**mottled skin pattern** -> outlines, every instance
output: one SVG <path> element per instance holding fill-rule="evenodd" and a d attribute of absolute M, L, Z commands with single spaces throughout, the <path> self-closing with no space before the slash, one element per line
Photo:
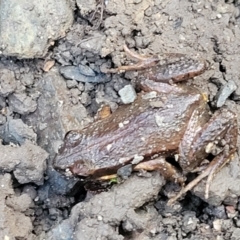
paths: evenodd
<path fill-rule="evenodd" d="M 63 145 L 54 161 L 55 168 L 64 171 L 68 169 L 75 175 L 87 177 L 89 179 L 97 179 L 106 175 L 115 174 L 119 168 L 131 162 L 135 171 L 142 169 L 151 171 L 156 170 L 160 171 L 167 179 L 178 182 L 184 185 L 186 174 L 195 170 L 208 155 L 216 149 L 220 149 L 218 153 L 201 174 L 191 182 L 174 198 L 170 200 L 170 204 L 180 197 L 187 191 L 193 188 L 200 181 L 208 175 L 205 198 L 208 197 L 209 186 L 215 172 L 225 165 L 232 157 L 236 150 L 237 136 L 237 121 L 234 113 L 226 109 L 218 110 L 211 116 L 207 103 L 207 98 L 196 89 L 191 87 L 182 87 L 165 83 L 184 80 L 202 73 L 205 68 L 205 63 L 196 59 L 191 59 L 183 55 L 173 54 L 178 58 L 162 62 L 157 57 L 147 58 L 133 53 L 125 47 L 125 51 L 140 61 L 136 64 L 108 70 L 108 72 L 115 72 L 133 70 L 137 69 L 142 71 L 140 83 L 141 88 L 146 92 L 142 92 L 134 103 L 119 107 L 110 117 L 97 121 L 81 131 L 70 131 L 66 136 Z M 165 161 L 165 157 L 177 155 L 181 171 Z"/>

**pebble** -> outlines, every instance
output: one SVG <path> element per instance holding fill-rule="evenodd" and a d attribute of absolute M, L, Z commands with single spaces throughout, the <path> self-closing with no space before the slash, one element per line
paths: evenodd
<path fill-rule="evenodd" d="M 137 95 L 135 90 L 132 85 L 126 85 L 126 86 L 119 90 L 119 92 L 118 92 L 120 96 L 122 101 L 124 104 L 128 104 L 134 102 L 134 101 L 137 97 Z"/>
<path fill-rule="evenodd" d="M 22 145 L 25 141 L 27 139 L 33 142 L 36 142 L 37 138 L 37 136 L 31 128 L 27 125 L 20 119 L 10 119 L 5 126 L 4 131 L 3 138 L 5 142 L 11 142 L 15 144 L 19 144 Z"/>
<path fill-rule="evenodd" d="M 221 219 L 215 219 L 213 222 L 213 227 L 215 230 L 220 232 L 221 231 L 221 227 L 222 221 Z"/>
<path fill-rule="evenodd" d="M 185 213 L 183 217 L 183 221 L 182 230 L 186 233 L 191 232 L 195 230 L 199 221 L 197 217 L 196 219 L 195 212 L 188 211 L 186 212 Z"/>
<path fill-rule="evenodd" d="M 79 81 L 78 86 L 79 91 L 83 92 L 85 88 L 84 84 L 81 82 L 80 83 Z"/>
<path fill-rule="evenodd" d="M 91 91 L 94 89 L 94 85 L 91 83 L 86 83 L 85 86 L 85 90 L 86 92 Z"/>
<path fill-rule="evenodd" d="M 6 116 L 5 116 L 1 114 L 0 115 L 0 125 L 2 125 L 6 123 Z"/>
<path fill-rule="evenodd" d="M 239 228 L 235 228 L 232 234 L 231 239 L 239 239 L 240 233 L 240 229 Z"/>
<path fill-rule="evenodd" d="M 35 188 L 33 186 L 29 185 L 25 185 L 23 189 L 23 193 L 25 193 L 29 195 L 32 200 L 34 200 L 37 196 L 37 192 Z"/>
<path fill-rule="evenodd" d="M 76 87 L 78 84 L 79 83 L 75 80 L 68 80 L 67 79 L 66 84 L 69 89 L 72 88 Z"/>
<path fill-rule="evenodd" d="M 126 179 L 131 175 L 132 171 L 132 164 L 128 164 L 118 169 L 117 174 L 119 176 L 123 179 Z"/>
<path fill-rule="evenodd" d="M 98 83 L 104 83 L 109 81 L 110 79 L 104 74 L 93 71 L 90 67 L 82 65 L 78 65 L 80 66 L 65 66 L 60 68 L 60 73 L 67 79 L 75 80 L 79 82 Z"/>
<path fill-rule="evenodd" d="M 220 88 L 220 89 L 216 96 L 216 107 L 220 108 L 221 107 L 225 104 L 225 102 L 230 95 L 237 89 L 237 87 L 234 81 L 230 80 L 230 81 Z"/>
<path fill-rule="evenodd" d="M 91 98 L 87 92 L 83 92 L 80 97 L 80 99 L 81 103 L 85 106 L 87 106 L 91 104 Z"/>
<path fill-rule="evenodd" d="M 29 96 L 24 92 L 20 92 L 20 93 L 15 92 L 8 97 L 9 105 L 10 110 L 11 110 L 22 115 L 26 115 L 33 112 L 37 109 L 37 102 Z"/>

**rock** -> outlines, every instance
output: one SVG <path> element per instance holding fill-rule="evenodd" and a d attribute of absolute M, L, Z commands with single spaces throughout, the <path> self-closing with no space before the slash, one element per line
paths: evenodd
<path fill-rule="evenodd" d="M 122 101 L 124 104 L 128 104 L 134 102 L 134 101 L 137 97 L 136 91 L 135 90 L 132 85 L 126 85 L 125 87 L 120 90 L 118 91 L 120 92 L 118 92 L 120 96 Z"/>
<path fill-rule="evenodd" d="M 5 124 L 7 119 L 5 118 L 7 117 L 1 114 L 0 115 L 0 125 L 1 125 Z"/>
<path fill-rule="evenodd" d="M 237 239 L 235 240 L 239 239 L 240 233 L 240 229 L 238 228 L 234 228 L 234 230 L 231 237 L 232 240 Z"/>
<path fill-rule="evenodd" d="M 49 152 L 51 156 L 54 156 L 58 150 L 58 148 L 66 133 L 71 130 L 75 129 L 79 129 L 83 127 L 83 120 L 88 119 L 88 115 L 86 110 L 84 106 L 80 104 L 75 105 L 71 104 L 69 97 L 68 98 L 69 92 L 67 88 L 66 83 L 63 77 L 58 73 L 58 69 L 52 68 L 49 72 L 45 74 L 43 78 L 38 81 L 38 85 L 36 87 L 37 91 L 42 93 L 38 100 L 38 108 L 34 113 L 24 117 L 24 122 L 33 127 L 38 136 L 38 142 L 41 147 L 45 149 Z"/>
<path fill-rule="evenodd" d="M 33 204 L 32 200 L 28 194 L 22 194 L 19 196 L 11 196 L 6 199 L 6 205 L 10 207 L 16 211 L 21 212 L 23 212 L 30 208 Z"/>
<path fill-rule="evenodd" d="M 88 0 L 87 2 L 84 0 L 77 0 L 76 2 L 82 16 L 86 17 L 89 13 L 95 11 L 97 7 L 96 0 Z"/>
<path fill-rule="evenodd" d="M 79 223 L 77 224 L 76 229 L 76 240 L 80 240 L 97 239 L 94 237 L 99 236 L 101 237 L 98 239 L 103 239 L 120 240 L 124 240 L 124 237 L 118 234 L 118 230 L 112 226 L 109 225 L 96 219 L 84 219 Z"/>
<path fill-rule="evenodd" d="M 59 73 L 57 68 L 52 68 L 49 72 L 45 74 L 43 78 L 39 79 L 38 85 L 36 87 L 38 91 L 43 94 L 38 99 L 38 108 L 34 113 L 25 117 L 24 120 L 27 124 L 32 126 L 38 137 L 38 144 L 50 154 L 50 159 L 48 173 L 49 183 L 52 189 L 58 193 L 63 194 L 69 191 L 70 187 L 68 182 L 72 182 L 72 179 L 67 179 L 57 172 L 51 167 L 51 161 L 58 151 L 58 149 L 62 142 L 66 133 L 71 130 L 76 129 L 80 129 L 84 127 L 84 123 L 90 122 L 91 118 L 88 115 L 87 111 L 83 105 L 79 103 L 74 106 L 68 96 L 69 94 L 64 78 Z"/>
<path fill-rule="evenodd" d="M 126 179 L 130 177 L 132 172 L 132 164 L 128 164 L 118 169 L 117 174 L 119 176 L 123 179 Z"/>
<path fill-rule="evenodd" d="M 9 119 L 5 125 L 3 137 L 4 141 L 8 143 L 12 142 L 13 143 L 22 145 L 25 141 L 27 139 L 31 141 L 36 143 L 37 136 L 31 128 L 25 124 L 23 122 L 21 119 Z"/>
<path fill-rule="evenodd" d="M 186 233 L 187 233 L 191 232 L 195 230 L 199 221 L 196 216 L 196 214 L 197 213 L 188 211 L 184 213 L 182 228 L 182 230 Z"/>
<path fill-rule="evenodd" d="M 15 79 L 14 72 L 7 69 L 1 69 L 0 72 L 0 94 L 2 97 L 6 97 L 7 96 L 15 90 L 17 86 L 16 83 Z"/>
<path fill-rule="evenodd" d="M 0 108 L 5 108 L 6 106 L 6 99 L 0 95 Z"/>
<path fill-rule="evenodd" d="M 99 239 L 103 239 L 111 236 L 108 234 L 114 234 L 112 239 L 123 239 L 122 236 L 115 232 L 116 227 L 119 226 L 122 221 L 126 219 L 126 216 L 133 220 L 133 211 L 144 205 L 144 203 L 152 200 L 156 198 L 161 188 L 165 182 L 163 178 L 158 173 L 154 173 L 151 178 L 140 178 L 135 175 L 130 177 L 129 179 L 122 184 L 118 185 L 107 192 L 103 192 L 95 196 L 88 201 L 79 203 L 73 207 L 70 217 L 54 228 L 47 234 L 47 239 L 57 239 L 62 240 L 69 239 L 66 234 L 61 233 L 67 231 L 68 236 L 76 235 L 78 240 L 92 239 L 88 237 L 94 232 L 98 234 Z M 138 215 L 136 211 L 135 215 L 133 224 L 138 225 L 137 220 Z M 73 232 L 75 228 L 77 232 Z"/>
<path fill-rule="evenodd" d="M 44 0 L 40 1 L 34 0 L 30 2 L 26 0 L 3 0 L 0 4 L 0 27 L 5 30 L 0 32 L 0 50 L 2 54 L 9 56 L 15 56 L 19 58 L 28 58 L 43 57 L 52 43 L 52 41 L 62 37 L 72 24 L 73 20 L 73 11 L 70 4 L 70 1 L 64 0 L 59 1 L 57 0 Z"/>
<path fill-rule="evenodd" d="M 67 86 L 69 89 L 72 88 L 76 87 L 78 84 L 79 83 L 75 80 L 67 80 L 66 82 Z"/>
<path fill-rule="evenodd" d="M 96 54 L 100 54 L 102 47 L 103 44 L 105 40 L 105 36 L 101 35 L 103 34 L 96 33 L 91 37 L 81 42 L 80 45 L 81 49 L 90 52 L 92 55 L 92 53 Z"/>
<path fill-rule="evenodd" d="M 216 107 L 222 107 L 225 103 L 225 102 L 230 95 L 237 89 L 237 84 L 236 86 L 235 82 L 230 80 L 231 81 L 229 81 L 223 86 L 222 86 L 216 96 Z"/>
<path fill-rule="evenodd" d="M 16 92 L 8 96 L 9 103 L 9 107 L 11 111 L 18 113 L 22 115 L 26 115 L 33 112 L 37 109 L 37 104 L 35 100 L 34 100 L 24 92 L 20 92 L 18 93 Z"/>
<path fill-rule="evenodd" d="M 32 233 L 33 229 L 31 219 L 19 211 L 15 209 L 16 207 L 9 203 L 11 202 L 11 199 L 19 199 L 15 203 L 19 206 L 21 210 L 25 209 L 27 205 L 23 202 L 26 200 L 25 197 L 16 197 L 12 188 L 11 175 L 9 174 L 0 175 L 0 185 L 1 189 L 0 194 L 0 214 L 1 218 L 0 225 L 0 239 L 32 239 L 33 235 Z M 21 205 L 24 206 L 25 207 L 21 207 Z"/>
<path fill-rule="evenodd" d="M 37 192 L 34 186 L 29 185 L 25 185 L 23 189 L 22 193 L 26 193 L 33 201 L 37 196 Z"/>
<path fill-rule="evenodd" d="M 94 90 L 94 84 L 90 83 L 85 83 L 84 90 L 86 92 L 88 92 Z"/>
<path fill-rule="evenodd" d="M 47 152 L 46 152 L 38 146 L 35 145 L 27 140 L 21 147 L 17 146 L 4 145 L 0 145 L 0 156 L 1 162 L 0 167 L 0 171 L 7 172 L 12 172 L 19 183 L 23 184 L 32 182 L 38 185 L 43 183 L 44 176 L 44 172 L 46 169 L 46 160 L 48 156 Z"/>
<path fill-rule="evenodd" d="M 25 73 L 21 74 L 21 80 L 20 80 L 23 85 L 25 86 L 29 86 L 33 85 L 34 81 L 34 76 L 32 72 L 27 72 L 29 73 Z"/>
<path fill-rule="evenodd" d="M 224 205 L 216 206 L 217 207 L 210 205 L 203 209 L 203 212 L 207 214 L 214 217 L 215 218 L 222 219 L 226 219 L 227 217 Z"/>
<path fill-rule="evenodd" d="M 60 68 L 60 72 L 66 79 L 70 79 L 75 80 L 80 82 L 97 83 L 104 83 L 110 80 L 105 74 L 95 72 L 89 67 L 81 65 L 77 66 L 65 66 Z"/>
<path fill-rule="evenodd" d="M 90 105 L 91 103 L 91 99 L 90 95 L 86 92 L 83 92 L 80 96 L 80 100 L 83 105 L 86 106 Z"/>

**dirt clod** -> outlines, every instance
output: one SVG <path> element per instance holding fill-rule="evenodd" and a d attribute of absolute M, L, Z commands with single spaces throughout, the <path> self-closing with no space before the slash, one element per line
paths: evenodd
<path fill-rule="evenodd" d="M 164 56 L 164 53 L 179 53 L 197 56 L 207 61 L 207 70 L 201 75 L 183 84 L 197 87 L 208 97 L 209 109 L 213 112 L 218 108 L 226 108 L 236 113 L 239 121 L 240 117 L 240 70 L 240 54 L 239 1 L 216 1 L 120 0 L 70 0 L 27 1 L 23 0 L 2 0 L 0 4 L 0 134 L 1 141 L 0 148 L 0 219 L 0 239 L 48 239 L 52 240 L 117 239 L 135 240 L 173 239 L 239 239 L 240 185 L 239 157 L 237 152 L 233 159 L 216 174 L 210 187 L 210 199 L 204 199 L 205 185 L 204 180 L 181 200 L 171 207 L 166 205 L 167 199 L 180 191 L 179 185 L 174 183 L 165 183 L 157 173 L 141 172 L 138 177 L 127 170 L 125 182 L 117 185 L 108 191 L 99 194 L 86 192 L 83 182 L 69 175 L 65 176 L 53 169 L 52 163 L 67 131 L 81 129 L 100 117 L 95 115 L 106 105 L 108 110 L 101 116 L 106 118 L 123 103 L 120 91 L 128 86 L 133 89 L 132 98 L 140 91 L 136 83 L 139 73 L 129 72 L 114 74 L 104 74 L 104 70 L 134 63 L 134 59 L 129 58 L 123 50 L 123 44 L 140 54 Z M 164 101 L 153 103 L 151 107 L 162 108 Z"/>

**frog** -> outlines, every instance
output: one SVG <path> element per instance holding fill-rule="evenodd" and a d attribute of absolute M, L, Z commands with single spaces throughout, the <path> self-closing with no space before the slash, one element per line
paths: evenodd
<path fill-rule="evenodd" d="M 104 70 L 105 73 L 115 74 L 128 71 L 139 71 L 139 78 L 138 85 L 141 89 L 134 103 L 122 105 L 108 117 L 99 120 L 80 130 L 71 130 L 65 135 L 64 142 L 54 160 L 54 166 L 58 171 L 85 179 L 96 181 L 114 178 L 120 168 L 129 164 L 133 171 L 159 171 L 166 180 L 181 184 L 181 190 L 169 200 L 170 206 L 187 192 L 191 190 L 201 181 L 206 178 L 205 193 L 205 198 L 209 198 L 209 187 L 216 173 L 232 159 L 236 151 L 238 131 L 238 126 L 236 114 L 226 108 L 219 109 L 212 113 L 209 108 L 207 96 L 195 87 L 178 83 L 192 78 L 203 73 L 206 69 L 206 62 L 198 57 L 194 57 L 183 54 L 174 54 L 147 56 L 138 54 L 132 51 L 125 45 L 124 50 L 137 63 Z M 188 174 L 196 171 L 200 172 L 198 176 L 190 182 L 186 184 Z M 206 159 L 211 154 L 213 159 L 206 163 Z M 175 164 L 166 159 L 174 158 Z"/>

